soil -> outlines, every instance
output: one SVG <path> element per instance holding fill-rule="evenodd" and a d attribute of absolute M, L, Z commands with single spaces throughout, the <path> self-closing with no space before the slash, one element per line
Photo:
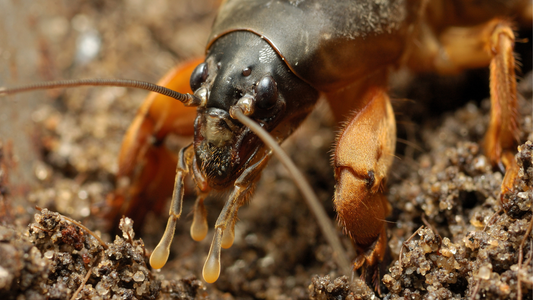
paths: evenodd
<path fill-rule="evenodd" d="M 354 274 L 343 274 L 332 259 L 332 251 L 284 167 L 275 158 L 268 164 L 251 202 L 240 210 L 234 246 L 222 252 L 222 274 L 215 284 L 203 282 L 201 272 L 211 241 L 212 231 L 203 242 L 194 242 L 189 235 L 194 197 L 186 196 L 183 216 L 178 225 L 169 262 L 162 270 L 151 270 L 146 257 L 157 243 L 165 227 L 166 217 L 150 214 L 140 232 L 133 232 L 131 220 L 123 219 L 118 235 L 113 237 L 102 218 L 106 208 L 106 197 L 114 188 L 118 153 L 122 137 L 147 93 L 141 91 L 118 88 L 81 88 L 19 95 L 1 100 L 10 102 L 0 112 L 0 280 L 0 298 L 7 299 L 135 299 L 374 299 L 378 296 Z M 394 75 L 391 95 L 397 116 L 399 137 L 396 160 L 390 174 L 387 194 L 394 211 L 389 219 L 389 243 L 393 259 L 388 272 L 382 279 L 383 292 L 380 298 L 395 299 L 531 299 L 533 290 L 532 242 L 533 163 L 532 100 L 531 47 L 529 43 L 516 46 L 524 58 L 520 83 L 521 144 L 516 157 L 521 169 L 513 190 L 503 195 L 509 202 L 504 213 L 500 200 L 500 189 L 503 173 L 490 165 L 481 148 L 489 114 L 487 70 L 477 70 L 452 77 L 412 75 L 403 70 Z M 0 86 L 67 78 L 131 78 L 155 82 L 176 64 L 202 55 L 216 7 L 216 1 L 164 1 L 129 0 L 125 1 L 71 1 L 48 3 L 21 1 L 0 4 L 1 23 L 0 46 Z M 329 158 L 335 138 L 334 124 L 325 103 L 318 103 L 319 107 L 283 146 L 306 175 L 331 219 L 335 219 L 332 203 L 334 180 Z M 214 224 L 223 203 L 222 198 L 213 197 L 206 200 L 209 224 Z M 338 232 L 351 258 L 356 256 L 349 240 Z M 80 221 L 88 230 L 64 217 Z M 186 142 L 176 139 L 176 148 Z M 99 242 L 90 232 L 104 239 Z"/>

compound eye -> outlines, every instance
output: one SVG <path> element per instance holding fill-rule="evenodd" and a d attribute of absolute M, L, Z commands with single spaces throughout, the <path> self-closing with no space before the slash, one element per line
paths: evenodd
<path fill-rule="evenodd" d="M 274 80 L 270 75 L 266 75 L 259 81 L 255 87 L 256 97 L 257 104 L 259 108 L 266 109 L 273 107 L 276 103 L 278 99 L 277 83 Z"/>
<path fill-rule="evenodd" d="M 207 65 L 204 61 L 204 63 L 199 64 L 195 69 L 191 75 L 190 80 L 190 85 L 193 92 L 200 88 L 202 83 L 206 81 L 208 74 Z"/>

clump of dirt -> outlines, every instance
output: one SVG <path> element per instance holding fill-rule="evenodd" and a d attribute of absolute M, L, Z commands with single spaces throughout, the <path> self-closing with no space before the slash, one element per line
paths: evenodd
<path fill-rule="evenodd" d="M 314 275 L 311 284 L 309 287 L 310 296 L 309 298 L 313 300 L 327 300 L 344 299 L 348 300 L 363 299 L 374 299 L 375 297 L 374 291 L 362 280 L 349 280 L 347 276 L 342 276 L 332 280 L 329 275 L 323 276 Z"/>
<path fill-rule="evenodd" d="M 529 263 L 533 253 L 531 242 L 531 204 L 533 197 L 532 186 L 526 184 L 533 159 L 531 155 L 532 143 L 529 141 L 518 148 L 517 161 L 520 167 L 519 182 L 513 190 L 502 196 L 517 195 L 511 197 L 521 212 L 519 218 L 513 218 L 509 212 L 505 213 L 491 191 L 486 189 L 499 182 L 493 180 L 484 172 L 469 170 L 467 166 L 477 166 L 472 160 L 481 161 L 479 156 L 476 160 L 477 148 L 473 143 L 462 143 L 457 147 L 457 151 L 447 151 L 448 164 L 438 168 L 434 164 L 431 168 L 439 179 L 439 184 L 421 185 L 422 191 L 409 199 L 414 202 L 419 197 L 439 202 L 439 210 L 444 211 L 444 219 L 437 219 L 424 210 L 439 229 L 446 225 L 449 229 L 440 231 L 448 237 L 442 238 L 432 226 L 425 226 L 417 231 L 418 239 L 412 239 L 403 245 L 407 249 L 390 269 L 390 273 L 384 276 L 383 281 L 390 291 L 388 298 L 408 297 L 414 299 L 455 299 L 483 297 L 493 299 L 517 298 L 519 293 L 531 296 L 532 286 L 531 280 L 533 269 Z M 464 191 L 475 191 L 474 197 L 485 200 L 477 206 L 470 209 L 466 208 L 469 200 L 467 196 L 458 196 Z M 442 192 L 442 186 L 455 185 L 449 192 Z M 528 257 L 527 264 L 523 261 L 526 252 Z M 469 184 L 456 184 L 458 180 Z M 457 170 L 465 173 L 458 176 Z M 460 210 L 469 210 L 466 214 Z M 464 155 L 457 156 L 457 152 Z"/>
<path fill-rule="evenodd" d="M 43 294 L 43 288 L 40 287 L 41 283 L 47 280 L 47 275 L 50 269 L 49 265 L 43 258 L 41 252 L 38 251 L 28 239 L 15 230 L 0 225 L 0 296 L 5 299 L 14 299 L 22 294 L 31 299 Z"/>
<path fill-rule="evenodd" d="M 195 278 L 168 281 L 153 273 L 147 262 L 146 251 L 142 239 L 134 239 L 133 222 L 128 218 L 123 218 L 120 223 L 122 237 L 116 236 L 112 243 L 105 243 L 96 235 L 79 224 L 57 213 L 44 209 L 35 215 L 35 223 L 30 224 L 27 232 L 23 235 L 7 227 L 0 227 L 0 291 L 0 296 L 10 299 L 18 299 L 22 295 L 27 299 L 150 299 L 160 298 L 201 299 L 205 297 L 204 284 Z"/>
<path fill-rule="evenodd" d="M 533 199 L 532 199 L 530 190 L 533 185 L 533 163 L 531 159 L 532 155 L 533 146 L 531 141 L 527 141 L 524 145 L 518 147 L 519 152 L 516 157 L 517 162 L 520 167 L 518 175 L 519 177 L 515 184 L 516 188 L 506 193 L 502 194 L 501 200 L 502 198 L 503 207 L 510 217 L 517 219 L 522 217 L 527 213 L 531 212 Z"/>

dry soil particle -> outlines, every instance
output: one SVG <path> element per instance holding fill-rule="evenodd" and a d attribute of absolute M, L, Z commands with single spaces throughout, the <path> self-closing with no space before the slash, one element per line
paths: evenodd
<path fill-rule="evenodd" d="M 329 300 L 344 299 L 348 300 L 363 299 L 374 299 L 376 298 L 373 290 L 364 283 L 364 281 L 358 279 L 350 281 L 346 276 L 339 277 L 333 280 L 332 281 L 329 275 L 323 276 L 319 276 L 315 275 L 312 279 L 312 283 L 309 287 L 310 295 L 310 299 L 315 300 Z"/>

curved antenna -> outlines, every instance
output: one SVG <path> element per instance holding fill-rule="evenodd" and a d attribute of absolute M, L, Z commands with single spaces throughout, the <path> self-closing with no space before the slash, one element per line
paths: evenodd
<path fill-rule="evenodd" d="M 307 204 L 315 216 L 318 222 L 324 236 L 333 250 L 334 254 L 334 258 L 339 268 L 346 275 L 351 273 L 351 264 L 334 227 L 331 223 L 329 218 L 325 212 L 316 195 L 303 175 L 283 149 L 279 145 L 270 134 L 255 122 L 244 114 L 241 107 L 235 105 L 230 109 L 231 116 L 239 121 L 255 133 L 267 146 L 271 148 L 274 154 L 282 164 L 286 167 L 294 181 L 302 193 Z"/>
<path fill-rule="evenodd" d="M 0 87 L 0 96 L 3 96 L 37 90 L 78 87 L 81 86 L 111 86 L 132 88 L 136 88 L 158 93 L 175 99 L 180 101 L 187 106 L 199 106 L 201 101 L 200 98 L 192 94 L 183 94 L 167 88 L 158 85 L 143 81 L 120 79 L 78 79 L 76 80 L 65 80 L 45 82 L 23 86 L 11 88 Z"/>

